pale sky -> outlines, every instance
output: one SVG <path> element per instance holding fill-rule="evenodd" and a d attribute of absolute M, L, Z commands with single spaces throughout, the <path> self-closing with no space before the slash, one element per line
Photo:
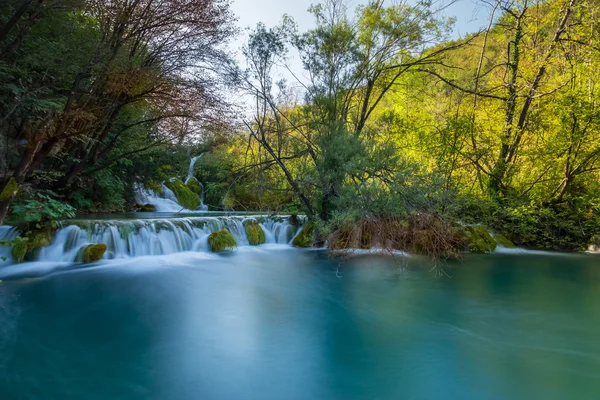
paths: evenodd
<path fill-rule="evenodd" d="M 313 16 L 307 11 L 311 4 L 318 3 L 320 0 L 233 0 L 232 9 L 238 18 L 238 26 L 243 29 L 248 28 L 254 29 L 259 22 L 264 22 L 268 29 L 280 23 L 283 15 L 288 14 L 297 22 L 300 33 L 313 27 Z M 452 38 L 457 38 L 476 31 L 486 26 L 487 12 L 476 5 L 477 0 L 457 0 L 445 10 L 445 15 L 455 17 L 456 21 Z M 306 79 L 298 56 L 291 52 L 288 59 L 287 65 L 302 82 Z M 247 39 L 247 32 L 243 32 L 231 46 L 232 50 L 238 53 L 237 59 L 243 67 L 243 58 L 239 50 Z M 279 74 L 300 89 L 301 87 L 292 75 L 282 69 Z M 367 0 L 348 0 L 351 6 L 367 3 Z M 448 4 L 451 0 L 437 0 Z M 414 0 L 408 0 L 411 4 Z"/>
<path fill-rule="evenodd" d="M 232 10 L 239 18 L 238 24 L 242 27 L 255 27 L 258 22 L 264 22 L 268 27 L 273 26 L 280 22 L 283 15 L 287 13 L 293 17 L 299 25 L 300 31 L 308 29 L 312 27 L 312 17 L 307 11 L 310 5 L 319 2 L 318 0 L 233 0 Z M 485 11 L 480 11 L 476 5 L 476 0 L 458 0 L 448 8 L 446 12 L 447 15 L 456 17 L 455 36 L 458 37 L 477 30 L 487 23 L 480 18 L 486 18 Z M 363 4 L 367 2 L 366 0 L 350 0 L 351 5 Z"/>

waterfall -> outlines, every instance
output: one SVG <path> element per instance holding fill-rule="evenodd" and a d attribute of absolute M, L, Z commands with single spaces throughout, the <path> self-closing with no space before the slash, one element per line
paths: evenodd
<path fill-rule="evenodd" d="M 289 245 L 301 227 L 290 225 L 288 217 L 236 216 L 204 217 L 195 217 L 160 219 L 113 220 L 75 220 L 62 223 L 61 228 L 57 231 L 51 244 L 39 250 L 36 255 L 36 261 L 74 262 L 81 247 L 91 244 L 105 243 L 107 248 L 104 259 L 119 259 L 155 255 L 164 255 L 187 251 L 208 252 L 208 236 L 213 232 L 224 229 L 232 233 L 239 247 L 250 245 L 243 225 L 250 220 L 258 222 L 265 232 L 267 243 Z M 12 240 L 19 233 L 10 227 L 0 226 L 0 239 Z M 10 253 L 7 248 L 0 247 L 0 255 L 10 258 Z"/>
<path fill-rule="evenodd" d="M 193 170 L 194 172 L 194 168 L 196 161 L 202 157 L 202 154 L 192 158 L 190 161 L 190 163 L 187 176 L 186 177 L 186 181 L 193 177 L 194 177 Z"/>
<path fill-rule="evenodd" d="M 187 175 L 184 181 L 185 184 L 188 184 L 190 180 L 194 179 L 199 185 L 201 189 L 200 198 L 200 207 L 196 210 L 190 210 L 185 208 L 180 205 L 173 191 L 168 188 L 163 184 L 162 187 L 162 194 L 159 194 L 142 186 L 137 186 L 136 189 L 137 193 L 136 202 L 140 204 L 151 204 L 155 206 L 155 212 L 169 212 L 173 213 L 184 212 L 188 213 L 208 211 L 208 207 L 204 204 L 205 194 L 204 186 L 201 182 L 197 181 L 193 174 L 194 168 L 196 161 L 202 157 L 202 153 L 190 160 L 190 162 Z"/>

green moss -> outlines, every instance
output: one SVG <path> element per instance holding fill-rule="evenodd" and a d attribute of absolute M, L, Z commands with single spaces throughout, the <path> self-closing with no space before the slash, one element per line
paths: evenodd
<path fill-rule="evenodd" d="M 29 240 L 30 239 L 26 238 L 16 237 L 12 244 L 11 253 L 12 258 L 18 263 L 22 262 L 25 258 L 29 250 Z"/>
<path fill-rule="evenodd" d="M 315 230 L 315 226 L 313 222 L 308 222 L 304 224 L 304 225 L 298 235 L 294 238 L 292 243 L 294 247 L 307 248 L 312 247 L 314 236 Z"/>
<path fill-rule="evenodd" d="M 78 254 L 77 259 L 86 263 L 90 263 L 98 261 L 102 258 L 108 247 L 104 244 L 93 244 L 84 247 L 79 250 Z"/>
<path fill-rule="evenodd" d="M 265 233 L 262 228 L 257 222 L 253 221 L 249 221 L 244 226 L 247 238 L 248 238 L 249 244 L 254 246 L 266 243 L 266 237 Z"/>
<path fill-rule="evenodd" d="M 13 198 L 17 193 L 18 191 L 18 185 L 15 179 L 11 178 L 6 185 L 0 194 L 0 200 L 5 200 Z"/>
<path fill-rule="evenodd" d="M 185 183 L 188 188 L 189 189 L 194 193 L 198 195 L 202 195 L 202 188 L 199 181 L 195 178 L 191 177 Z"/>
<path fill-rule="evenodd" d="M 208 242 L 210 249 L 214 252 L 223 252 L 229 250 L 233 250 L 237 245 L 234 236 L 228 231 L 224 229 L 216 232 L 211 233 L 208 238 Z"/>
<path fill-rule="evenodd" d="M 160 195 L 164 194 L 163 193 L 163 187 L 161 183 L 157 181 L 152 180 L 148 180 L 145 185 L 146 188 L 151 190 L 157 194 Z"/>
<path fill-rule="evenodd" d="M 476 253 L 483 253 L 490 252 L 494 251 L 497 246 L 497 243 L 484 226 L 479 225 L 477 226 L 465 226 L 464 231 L 468 244 L 468 251 Z"/>
<path fill-rule="evenodd" d="M 493 237 L 497 243 L 498 244 L 504 247 L 509 248 L 514 248 L 516 247 L 512 241 L 511 241 L 505 236 L 499 233 L 494 233 Z"/>
<path fill-rule="evenodd" d="M 200 197 L 195 193 L 190 190 L 181 180 L 177 179 L 173 179 L 164 183 L 169 189 L 173 191 L 178 201 L 181 206 L 190 210 L 196 210 L 200 205 Z"/>
<path fill-rule="evenodd" d="M 139 210 L 141 212 L 155 212 L 156 210 L 155 206 L 151 204 L 146 204 L 142 206 L 141 207 Z"/>

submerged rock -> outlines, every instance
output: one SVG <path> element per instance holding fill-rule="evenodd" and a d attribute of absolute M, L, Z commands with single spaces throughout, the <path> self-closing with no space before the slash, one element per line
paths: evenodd
<path fill-rule="evenodd" d="M 465 226 L 463 231 L 465 236 L 468 243 L 468 251 L 476 253 L 483 253 L 492 252 L 497 248 L 497 243 L 484 226 L 478 225 L 474 226 Z"/>
<path fill-rule="evenodd" d="M 294 247 L 305 248 L 312 247 L 314 238 L 314 234 L 315 228 L 314 223 L 310 222 L 306 222 L 296 237 L 294 238 L 292 243 Z"/>
<path fill-rule="evenodd" d="M 155 205 L 151 204 L 144 204 L 146 205 L 142 205 L 139 209 L 140 212 L 155 212 L 156 210 L 156 209 Z"/>
<path fill-rule="evenodd" d="M 104 244 L 92 244 L 81 248 L 78 253 L 77 259 L 86 263 L 90 263 L 98 261 L 102 258 L 108 247 Z"/>
<path fill-rule="evenodd" d="M 172 179 L 166 182 L 165 181 L 165 186 L 170 189 L 174 193 L 176 197 L 178 202 L 181 206 L 190 210 L 194 210 L 198 208 L 201 204 L 200 197 L 186 186 L 180 179 Z"/>
<path fill-rule="evenodd" d="M 253 246 L 262 244 L 266 243 L 266 235 L 261 226 L 255 221 L 249 221 L 244 226 L 246 234 L 249 244 Z"/>
<path fill-rule="evenodd" d="M 505 236 L 499 233 L 494 233 L 493 237 L 497 243 L 498 244 L 504 247 L 509 248 L 514 248 L 516 247 L 512 241 L 511 241 Z"/>
<path fill-rule="evenodd" d="M 208 238 L 208 242 L 210 249 L 214 252 L 223 252 L 229 250 L 233 250 L 237 245 L 234 236 L 228 231 L 224 229 L 216 232 L 211 233 Z"/>

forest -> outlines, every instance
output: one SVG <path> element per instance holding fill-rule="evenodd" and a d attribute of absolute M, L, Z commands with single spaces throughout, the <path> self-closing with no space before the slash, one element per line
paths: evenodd
<path fill-rule="evenodd" d="M 201 155 L 194 167 L 194 176 L 204 187 L 204 201 L 210 211 L 256 211 L 307 216 L 308 244 L 326 242 L 330 248 L 369 247 L 375 236 L 383 246 L 448 257 L 463 249 L 458 226 L 480 223 L 516 245 L 532 248 L 571 251 L 585 251 L 600 233 L 600 0 L 480 0 L 488 19 L 481 30 L 453 40 L 454 19 L 444 15 L 444 5 L 433 1 L 397 2 L 371 0 L 350 10 L 345 0 L 323 0 L 310 8 L 315 26 L 302 32 L 292 17 L 283 15 L 279 26 L 252 26 L 238 58 L 231 44 L 243 34 L 227 0 L 8 0 L 0 3 L 0 224 L 29 223 L 32 229 L 55 229 L 55 221 L 80 214 L 140 211 L 137 197 L 142 188 L 161 193 L 163 183 L 186 175 L 191 157 Z M 302 76 L 282 77 L 292 54 L 301 60 Z M 181 187 L 181 201 L 192 190 Z M 197 193 L 189 203 L 198 206 Z"/>

